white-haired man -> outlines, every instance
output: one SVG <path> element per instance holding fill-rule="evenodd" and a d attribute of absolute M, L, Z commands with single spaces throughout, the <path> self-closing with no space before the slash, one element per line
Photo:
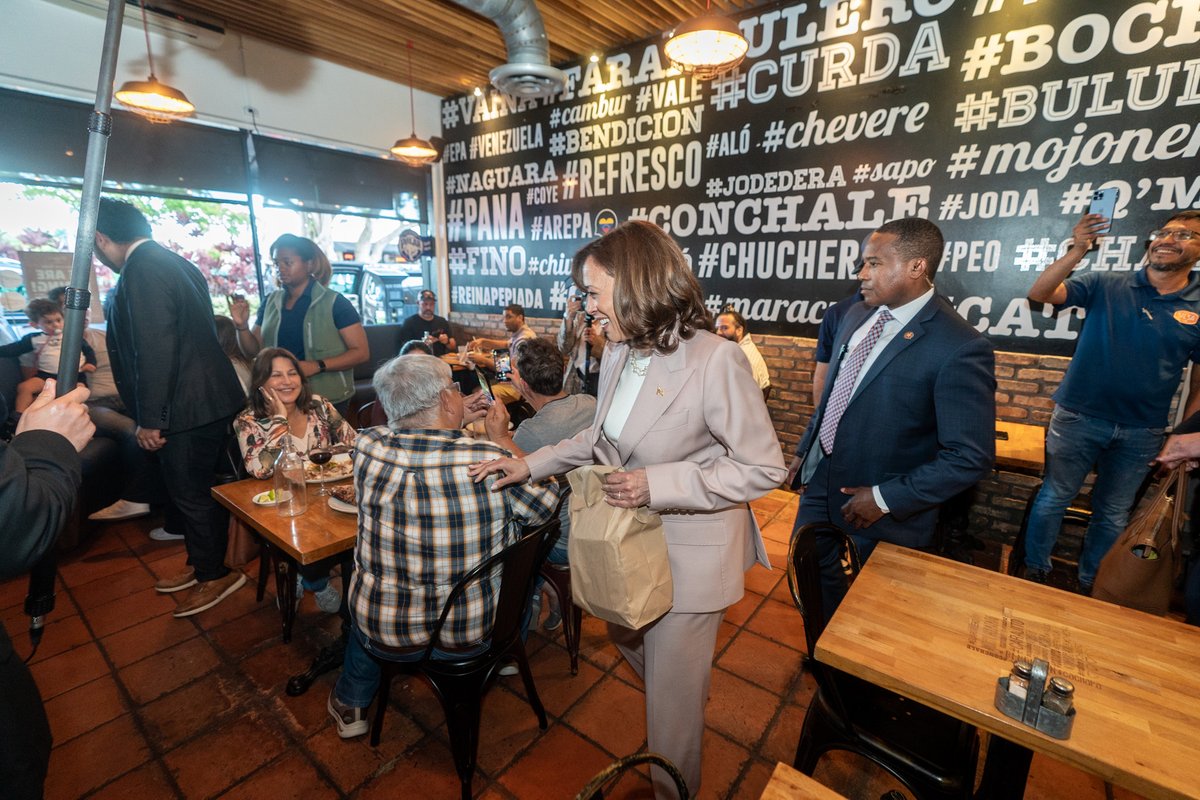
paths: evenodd
<path fill-rule="evenodd" d="M 471 568 L 515 540 L 510 521 L 532 526 L 549 520 L 559 499 L 554 484 L 523 484 L 492 493 L 490 482 L 475 483 L 468 473 L 468 465 L 508 454 L 497 445 L 463 434 L 464 400 L 447 364 L 434 356 L 410 354 L 392 359 L 377 371 L 373 381 L 378 400 L 387 414 L 388 425 L 362 431 L 355 445 L 354 470 L 359 512 L 359 528 L 355 556 L 355 576 L 349 593 L 352 629 L 341 676 L 329 697 L 328 708 L 343 739 L 363 735 L 370 729 L 364 715 L 378 687 L 380 671 L 369 651 L 394 660 L 416 660 L 427 643 L 450 588 Z M 478 592 L 466 592 L 450 612 L 440 642 L 458 652 L 483 645 L 494 613 L 495 587 L 485 581 Z"/>

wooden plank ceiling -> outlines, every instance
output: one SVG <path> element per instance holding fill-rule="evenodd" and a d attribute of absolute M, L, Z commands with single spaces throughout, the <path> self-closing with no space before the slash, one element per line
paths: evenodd
<path fill-rule="evenodd" d="M 186 5 L 223 20 L 227 29 L 408 85 L 407 40 L 413 41 L 413 85 L 418 89 L 443 97 L 470 92 L 475 86 L 487 86 L 489 70 L 506 62 L 506 47 L 496 24 L 446 0 L 186 0 Z M 672 28 L 680 22 L 704 12 L 705 0 L 536 0 L 550 41 L 550 63 L 557 65 L 606 52 Z M 735 11 L 763 4 L 763 0 L 712 0 L 712 10 Z"/>

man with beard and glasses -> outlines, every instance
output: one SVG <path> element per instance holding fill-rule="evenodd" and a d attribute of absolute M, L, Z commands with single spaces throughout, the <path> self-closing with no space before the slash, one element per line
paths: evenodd
<path fill-rule="evenodd" d="M 1200 279 L 1191 273 L 1200 257 L 1200 211 L 1183 211 L 1172 216 L 1161 229 L 1151 232 L 1146 266 L 1134 273 L 1088 271 L 1068 278 L 1111 222 L 1098 214 L 1087 214 L 1073 227 L 1074 240 L 1068 251 L 1037 278 L 1027 296 L 1060 309 L 1076 305 L 1087 312 L 1071 364 L 1054 398 L 1056 404 L 1047 434 L 1045 479 L 1030 513 L 1026 536 L 1025 577 L 1044 584 L 1051 568 L 1050 557 L 1066 510 L 1094 466 L 1097 474 L 1092 494 L 1092 515 L 1078 563 L 1079 590 L 1089 594 L 1101 559 L 1125 527 L 1138 489 L 1161 445 L 1171 403 L 1188 362 L 1200 362 Z M 1200 370 L 1192 370 L 1186 415 L 1200 410 Z"/>

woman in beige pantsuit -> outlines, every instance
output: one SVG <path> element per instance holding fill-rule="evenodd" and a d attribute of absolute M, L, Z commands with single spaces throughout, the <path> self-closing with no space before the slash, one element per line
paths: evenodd
<path fill-rule="evenodd" d="M 573 280 L 586 291 L 586 310 L 598 319 L 608 343 L 602 360 L 596 416 L 593 425 L 573 438 L 539 450 L 522 459 L 500 459 L 476 467 L 477 476 L 504 471 L 496 487 L 557 474 L 583 464 L 621 465 L 625 470 L 608 475 L 604 488 L 610 505 L 629 508 L 647 506 L 662 516 L 674 586 L 672 611 L 637 631 L 610 624 L 610 636 L 646 684 L 648 749 L 665 755 L 679 767 L 693 796 L 699 789 L 704 718 L 717 632 L 725 609 L 743 597 L 745 571 L 756 561 L 769 567 L 759 529 L 747 504 L 779 485 L 785 473 L 780 447 L 762 397 L 740 347 L 713 334 L 700 286 L 675 242 L 653 224 L 632 220 L 583 248 L 574 259 Z M 657 798 L 674 798 L 674 786 L 664 772 L 653 770 Z"/>

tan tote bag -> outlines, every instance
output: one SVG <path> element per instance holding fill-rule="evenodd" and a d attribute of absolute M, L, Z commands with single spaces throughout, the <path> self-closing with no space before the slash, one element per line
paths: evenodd
<path fill-rule="evenodd" d="M 571 487 L 568 553 L 574 602 L 595 617 L 633 629 L 640 628 L 664 615 L 672 606 L 673 588 L 665 538 L 660 516 L 647 508 L 630 509 L 613 507 L 606 503 L 603 488 L 604 476 L 619 468 L 611 466 L 584 466 L 571 471 L 567 476 Z"/>
<path fill-rule="evenodd" d="M 1103 558 L 1094 583 L 1092 597 L 1160 616 L 1167 613 L 1172 590 L 1181 565 L 1180 536 L 1184 519 L 1183 507 L 1186 496 L 1186 471 L 1182 466 L 1175 469 L 1156 489 L 1152 497 L 1140 508 L 1132 521 Z"/>

